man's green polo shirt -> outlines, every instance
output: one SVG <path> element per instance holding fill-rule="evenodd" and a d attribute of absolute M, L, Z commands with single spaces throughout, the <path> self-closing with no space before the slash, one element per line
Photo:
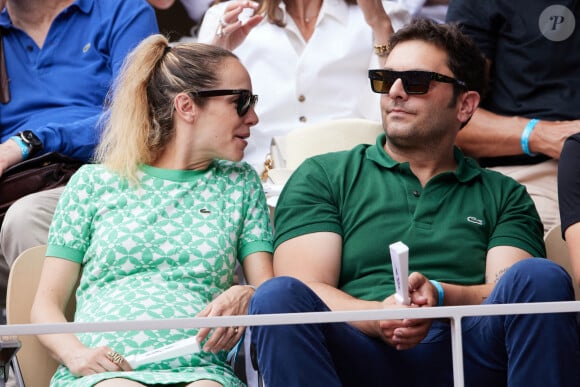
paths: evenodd
<path fill-rule="evenodd" d="M 434 177 L 423 188 L 407 163 L 397 163 L 384 151 L 385 135 L 381 134 L 374 145 L 360 145 L 348 151 L 325 154 L 308 159 L 295 171 L 286 185 L 278 201 L 275 213 L 275 247 L 287 240 L 302 235 L 317 232 L 333 232 L 341 235 L 343 240 L 342 265 L 340 273 L 339 288 L 355 297 L 368 300 L 381 300 L 395 292 L 389 250 L 389 244 L 400 241 L 409 246 L 409 272 L 418 271 L 432 279 L 455 284 L 481 284 L 485 282 L 486 253 L 494 246 L 514 246 L 529 252 L 533 256 L 544 257 L 543 228 L 535 207 L 525 188 L 514 180 L 497 172 L 480 168 L 474 160 L 465 157 L 459 149 L 454 149 L 458 167 L 455 172 L 444 172 Z"/>

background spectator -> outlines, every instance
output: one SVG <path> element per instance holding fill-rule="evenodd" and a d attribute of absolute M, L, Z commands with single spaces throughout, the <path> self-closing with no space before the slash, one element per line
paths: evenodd
<path fill-rule="evenodd" d="M 375 107 L 379 98 L 368 90 L 367 69 L 379 63 L 379 58 L 372 52 L 375 45 L 380 56 L 385 53 L 386 43 L 392 32 L 410 20 L 408 12 L 403 8 L 390 1 L 356 0 L 265 0 L 260 2 L 244 1 L 230 1 L 218 4 L 207 11 L 200 30 L 199 41 L 208 42 L 233 50 L 250 71 L 256 92 L 261 98 L 257 111 L 260 117 L 260 124 L 255 127 L 244 158 L 261 173 L 273 137 L 281 136 L 302 125 L 338 118 L 366 118 L 378 121 L 380 117 Z M 238 18 L 244 8 L 250 8 L 257 13 L 242 23 Z"/>
<path fill-rule="evenodd" d="M 0 105 L 0 173 L 10 166 L 22 161 L 25 154 L 14 138 L 20 133 L 29 130 L 43 146 L 36 154 L 54 151 L 75 158 L 87 161 L 91 158 L 98 139 L 97 123 L 102 110 L 102 105 L 112 80 L 130 49 L 134 48 L 143 38 L 158 31 L 153 9 L 144 0 L 67 0 L 7 0 L 0 14 L 0 19 L 11 97 L 8 103 Z M 46 243 L 48 229 L 61 189 L 57 189 L 27 196 L 14 203 L 7 213 L 0 232 L 0 276 L 1 300 L 4 305 L 8 266 L 25 249 Z"/>
<path fill-rule="evenodd" d="M 580 285 L 580 167 L 580 134 L 575 134 L 566 141 L 562 150 L 561 157 L 559 161 L 558 182 L 558 190 L 562 236 L 566 240 L 575 282 Z"/>
<path fill-rule="evenodd" d="M 469 0 L 453 0 L 448 8 L 447 21 L 460 23 L 465 33 L 472 37 L 484 53 L 488 61 L 489 90 L 480 107 L 469 123 L 458 135 L 457 143 L 466 154 L 477 157 L 483 166 L 491 167 L 523 183 L 532 197 L 543 221 L 545 232 L 559 222 L 557 190 L 557 163 L 564 141 L 571 135 L 580 131 L 580 55 L 577 49 L 580 45 L 580 23 L 576 19 L 580 12 L 580 2 L 573 0 L 556 1 L 552 0 L 539 0 L 531 2 L 524 0 L 503 0 L 491 1 Z"/>

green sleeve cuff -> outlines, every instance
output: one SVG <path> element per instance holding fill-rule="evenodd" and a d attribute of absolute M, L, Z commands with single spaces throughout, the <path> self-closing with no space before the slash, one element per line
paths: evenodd
<path fill-rule="evenodd" d="M 242 246 L 239 253 L 239 262 L 243 262 L 246 257 L 251 254 L 257 252 L 262 252 L 273 253 L 273 248 L 272 243 L 265 241 L 256 241 L 247 243 Z"/>
<path fill-rule="evenodd" d="M 61 258 L 81 264 L 83 261 L 84 256 L 84 252 L 71 248 L 63 246 L 53 245 L 48 245 L 47 247 L 46 256 Z"/>

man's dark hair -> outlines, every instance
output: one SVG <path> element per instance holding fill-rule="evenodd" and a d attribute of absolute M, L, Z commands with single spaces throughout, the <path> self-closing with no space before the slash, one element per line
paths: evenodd
<path fill-rule="evenodd" d="M 398 44 L 406 41 L 419 40 L 430 43 L 446 51 L 448 56 L 448 67 L 453 73 L 455 78 L 460 80 L 466 83 L 468 90 L 476 91 L 483 97 L 486 86 L 485 58 L 472 39 L 463 33 L 457 24 L 441 24 L 428 19 L 419 18 L 415 20 L 395 33 L 391 38 L 389 44 L 390 51 Z"/>

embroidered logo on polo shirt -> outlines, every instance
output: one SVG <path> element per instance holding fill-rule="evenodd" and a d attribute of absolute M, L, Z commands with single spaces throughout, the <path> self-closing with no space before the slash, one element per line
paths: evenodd
<path fill-rule="evenodd" d="M 89 48 L 90 50 L 91 44 L 90 42 L 88 43 L 84 46 L 82 50 L 83 52 L 84 53 L 88 52 Z"/>
<path fill-rule="evenodd" d="M 483 224 L 483 220 L 477 218 L 472 216 L 470 216 L 466 218 L 468 222 L 469 222 L 482 226 Z"/>
<path fill-rule="evenodd" d="M 575 17 L 572 11 L 567 7 L 560 5 L 550 5 L 541 14 L 538 22 L 540 31 L 543 35 L 543 36 L 549 40 L 557 42 L 566 40 L 572 35 L 575 29 Z"/>
<path fill-rule="evenodd" d="M 203 208 L 199 210 L 200 213 L 205 214 L 210 214 L 211 212 L 211 211 L 205 208 Z"/>

